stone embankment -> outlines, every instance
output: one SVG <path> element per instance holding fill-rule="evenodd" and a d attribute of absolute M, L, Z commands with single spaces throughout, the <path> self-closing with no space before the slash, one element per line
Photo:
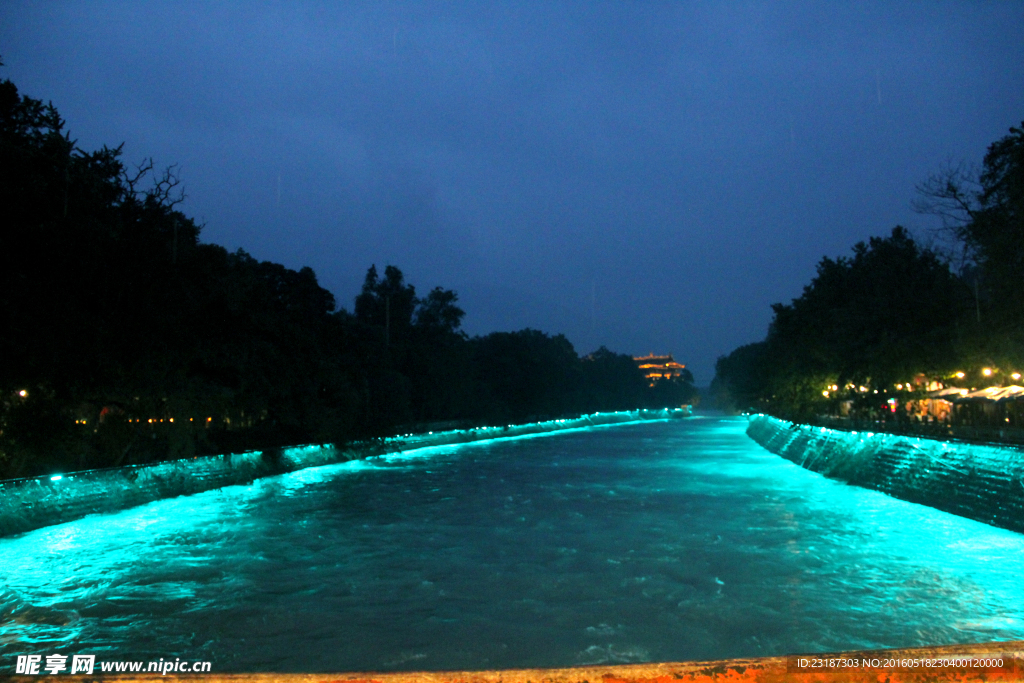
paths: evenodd
<path fill-rule="evenodd" d="M 1007 446 L 981 445 L 871 432 L 843 431 L 788 422 L 764 415 L 752 415 L 746 433 L 764 448 L 807 469 L 848 483 L 883 492 L 891 496 L 1018 532 L 1024 532 L 1024 450 Z"/>
<path fill-rule="evenodd" d="M 92 513 L 109 513 L 161 499 L 197 493 L 229 485 L 248 483 L 260 477 L 336 463 L 422 448 L 561 431 L 596 426 L 671 419 L 688 414 L 682 410 L 644 410 L 593 414 L 574 418 L 524 424 L 408 435 L 343 447 L 316 445 L 206 457 L 24 479 L 0 481 L 0 537 L 78 519 Z"/>

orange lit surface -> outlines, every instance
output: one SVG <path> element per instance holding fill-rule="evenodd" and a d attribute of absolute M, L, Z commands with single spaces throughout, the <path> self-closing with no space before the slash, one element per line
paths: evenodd
<path fill-rule="evenodd" d="M 719 683 L 771 683 L 785 681 L 841 681 L 851 683 L 915 683 L 957 681 L 1024 681 L 1024 641 L 887 650 L 712 661 L 578 667 L 573 668 L 435 672 L 292 674 L 219 674 L 126 676 L 122 675 L 60 676 L 63 681 L 162 681 L 201 680 L 207 683 L 224 683 L 246 681 L 300 683 Z M 800 658 L 836 659 L 905 662 L 950 659 L 1002 659 L 1003 667 L 966 667 L 884 666 L 808 672 L 794 671 Z M 0 676 L 0 681 L 35 681 L 37 676 Z"/>

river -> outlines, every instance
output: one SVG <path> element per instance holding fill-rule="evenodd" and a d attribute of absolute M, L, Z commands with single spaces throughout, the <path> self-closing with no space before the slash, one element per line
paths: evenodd
<path fill-rule="evenodd" d="M 0 541 L 0 672 L 12 672 L 17 654 L 95 654 L 100 661 L 182 659 L 211 661 L 213 672 L 477 669 L 707 659 L 1024 638 L 1024 536 L 823 478 L 765 451 L 744 434 L 746 419 L 699 414 L 691 419 L 608 427 L 436 448 L 307 470 L 50 527 Z"/>

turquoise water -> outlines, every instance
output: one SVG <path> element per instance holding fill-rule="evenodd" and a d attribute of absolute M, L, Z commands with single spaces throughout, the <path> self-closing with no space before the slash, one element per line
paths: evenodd
<path fill-rule="evenodd" d="M 553 435 L 427 449 L 368 461 L 316 468 L 39 530 L 0 542 L 0 672 L 8 672 L 18 654 L 96 654 L 99 660 L 208 659 L 214 671 L 319 671 L 501 668 L 758 656 L 813 651 L 1024 639 L 1024 536 L 825 479 L 764 451 L 744 435 L 745 419 L 700 416 L 685 420 L 580 430 Z"/>

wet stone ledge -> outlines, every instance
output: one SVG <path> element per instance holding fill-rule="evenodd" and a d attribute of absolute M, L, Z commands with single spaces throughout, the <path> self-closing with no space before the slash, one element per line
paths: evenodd
<path fill-rule="evenodd" d="M 852 484 L 879 491 L 900 499 L 920 504 L 1024 534 L 1024 450 L 1008 446 L 978 445 L 883 433 L 843 431 L 794 423 L 759 414 L 750 416 L 747 434 L 767 450 L 809 470 Z"/>
<path fill-rule="evenodd" d="M 670 419 L 688 414 L 679 410 L 643 410 L 593 414 L 574 418 L 498 427 L 486 427 L 401 436 L 338 448 L 332 445 L 314 445 L 198 458 L 32 478 L 0 481 L 0 537 L 29 531 L 46 526 L 72 521 L 93 513 L 108 513 L 166 498 L 197 493 L 229 485 L 246 484 L 260 477 L 421 448 L 553 432 L 597 426 Z"/>

